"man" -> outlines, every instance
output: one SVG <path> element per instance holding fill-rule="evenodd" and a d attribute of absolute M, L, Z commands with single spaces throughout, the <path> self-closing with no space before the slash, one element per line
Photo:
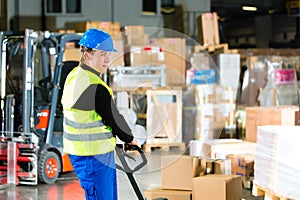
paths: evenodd
<path fill-rule="evenodd" d="M 68 153 L 75 172 L 85 192 L 86 199 L 93 199 L 118 200 L 117 192 L 116 169 L 114 157 L 114 151 L 116 144 L 116 135 L 124 142 L 136 144 L 133 140 L 133 135 L 123 116 L 119 112 L 114 103 L 112 90 L 105 83 L 100 77 L 101 74 L 105 73 L 109 65 L 111 52 L 115 52 L 112 39 L 109 34 L 99 29 L 91 28 L 84 33 L 79 43 L 81 46 L 83 54 L 79 65 L 71 71 L 66 80 L 62 98 L 62 103 L 64 111 L 64 151 Z"/>

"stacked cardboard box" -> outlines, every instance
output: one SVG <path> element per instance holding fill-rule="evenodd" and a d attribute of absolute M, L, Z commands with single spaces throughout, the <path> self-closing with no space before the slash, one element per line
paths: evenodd
<path fill-rule="evenodd" d="M 152 190 L 145 191 L 145 195 L 147 199 L 160 198 L 168 198 L 168 200 L 189 200 L 193 199 L 195 200 L 202 199 L 206 200 L 217 199 L 241 199 L 242 190 L 242 186 L 240 177 L 231 175 L 221 174 L 206 175 L 206 159 L 193 156 L 180 155 L 162 156 L 161 181 L 161 188 L 157 188 Z M 212 193 L 203 192 L 203 190 L 214 190 L 214 192 Z"/>
<path fill-rule="evenodd" d="M 215 84 L 207 84 L 203 85 L 195 85 L 195 99 L 197 110 L 195 139 L 200 140 L 207 140 L 219 138 L 223 129 L 229 127 L 233 127 L 235 124 L 235 101 L 233 97 L 233 92 L 230 88 L 226 88 L 219 86 Z"/>
<path fill-rule="evenodd" d="M 149 43 L 149 35 L 145 33 L 145 27 L 142 25 L 132 25 L 130 26 L 125 26 L 121 27 L 122 34 L 124 43 L 126 46 L 137 45 L 144 45 Z"/>
<path fill-rule="evenodd" d="M 119 22 L 101 21 L 85 21 L 83 22 L 79 22 L 75 24 L 75 28 L 76 32 L 84 32 L 89 29 L 92 28 L 98 28 L 106 32 L 111 35 L 112 38 L 120 38 L 121 31 L 121 27 Z"/>
<path fill-rule="evenodd" d="M 137 45 L 129 45 L 125 47 L 125 66 L 145 66 L 166 65 L 166 85 L 170 86 L 179 85 L 185 85 L 186 65 L 186 46 L 185 42 L 186 42 L 184 38 L 158 38 L 160 39 L 155 39 L 151 45 L 147 44 Z"/>

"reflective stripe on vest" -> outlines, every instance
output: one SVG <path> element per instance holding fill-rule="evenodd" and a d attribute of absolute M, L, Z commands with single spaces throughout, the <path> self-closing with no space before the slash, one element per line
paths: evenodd
<path fill-rule="evenodd" d="M 65 117 L 64 119 L 64 123 L 67 125 L 77 129 L 95 128 L 97 127 L 104 126 L 105 126 L 103 122 L 101 120 L 99 121 L 87 123 L 78 123 L 70 120 Z"/>
<path fill-rule="evenodd" d="M 72 134 L 64 132 L 64 133 L 63 137 L 68 140 L 73 141 L 91 141 L 104 140 L 109 139 L 113 137 L 113 134 L 110 132 L 101 133 L 87 134 Z"/>

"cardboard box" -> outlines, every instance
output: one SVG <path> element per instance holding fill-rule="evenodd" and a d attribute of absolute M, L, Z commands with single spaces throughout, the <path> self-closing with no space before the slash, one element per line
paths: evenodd
<path fill-rule="evenodd" d="M 184 155 L 172 155 L 170 156 L 166 156 L 162 157 L 161 164 L 161 185 L 162 189 L 186 190 L 192 190 L 193 178 L 199 176 L 199 174 L 205 171 L 204 165 L 205 161 L 202 160 L 197 157 Z"/>
<path fill-rule="evenodd" d="M 120 37 L 120 24 L 119 22 L 101 21 L 85 21 L 83 22 L 78 22 L 75 24 L 75 28 L 76 32 L 84 32 L 89 29 L 92 28 L 98 28 L 106 32 L 111 35 L 112 38 L 116 37 Z"/>
<path fill-rule="evenodd" d="M 150 45 L 136 45 L 126 46 L 125 63 L 128 66 L 166 65 L 166 85 L 185 85 L 186 81 L 186 48 L 185 39 L 181 38 L 161 38 L 152 41 L 154 42 Z"/>
<path fill-rule="evenodd" d="M 231 160 L 229 159 L 217 159 L 216 161 L 215 159 L 214 166 L 214 174 L 227 174 L 227 175 L 231 174 Z"/>
<path fill-rule="evenodd" d="M 132 25 L 130 26 L 125 26 L 121 28 L 122 32 L 124 32 L 124 38 L 123 38 L 126 45 L 141 45 L 148 44 L 145 40 L 146 37 L 147 39 L 147 35 L 145 38 L 146 33 L 145 35 L 144 26 L 142 25 Z"/>
<path fill-rule="evenodd" d="M 200 44 L 205 46 L 212 45 L 220 44 L 219 30 L 218 23 L 218 18 L 217 13 L 213 12 L 214 13 L 202 13 L 198 18 L 198 32 L 199 42 Z"/>
<path fill-rule="evenodd" d="M 191 64 L 193 69 L 198 70 L 207 70 L 211 69 L 211 63 L 209 55 L 205 53 L 199 52 L 200 53 L 194 52 L 192 55 L 192 57 L 190 59 Z"/>
<path fill-rule="evenodd" d="M 114 47 L 117 51 L 118 52 L 113 52 L 111 55 L 110 61 L 111 61 L 110 67 L 111 66 L 123 66 L 125 65 L 124 60 L 124 49 L 123 40 L 121 39 L 114 39 L 113 41 Z"/>
<path fill-rule="evenodd" d="M 192 191 L 180 190 L 167 190 L 159 188 L 155 188 L 155 189 L 145 191 L 144 194 L 147 200 L 153 200 L 159 198 L 165 198 L 169 200 L 192 200 Z"/>
<path fill-rule="evenodd" d="M 66 48 L 64 52 L 63 59 L 63 61 L 77 61 L 79 62 L 81 58 L 82 54 L 82 51 L 81 53 L 80 48 Z"/>
<path fill-rule="evenodd" d="M 246 140 L 252 142 L 256 142 L 257 128 L 258 126 L 269 125 L 297 125 L 298 123 L 298 114 L 299 108 L 296 106 L 275 106 L 273 107 L 246 107 Z"/>
<path fill-rule="evenodd" d="M 206 174 L 231 174 L 231 163 L 230 159 L 206 159 Z"/>
<path fill-rule="evenodd" d="M 248 188 L 249 186 L 249 182 L 254 176 L 254 154 L 229 154 L 225 157 L 231 160 L 231 174 L 234 175 L 238 175 L 242 177 L 243 185 L 243 187 Z"/>
<path fill-rule="evenodd" d="M 202 150 L 203 148 L 203 153 L 206 157 L 214 159 L 222 159 L 226 158 L 226 155 L 230 154 L 245 153 L 249 153 L 254 154 L 256 149 L 256 144 L 252 142 L 245 141 L 237 139 L 216 139 L 212 140 L 207 140 L 203 145 Z"/>
<path fill-rule="evenodd" d="M 242 181 L 240 176 L 232 175 L 225 175 L 215 174 L 213 175 L 208 175 L 194 178 L 193 181 L 193 200 L 241 200 L 242 198 Z"/>

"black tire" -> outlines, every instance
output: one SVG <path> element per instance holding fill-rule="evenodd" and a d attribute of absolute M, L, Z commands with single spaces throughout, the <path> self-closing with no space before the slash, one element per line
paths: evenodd
<path fill-rule="evenodd" d="M 38 176 L 39 182 L 49 184 L 53 183 L 57 180 L 59 173 L 61 170 L 61 163 L 58 155 L 54 152 L 48 151 L 44 151 L 46 152 L 42 152 L 39 157 L 38 168 Z"/>

